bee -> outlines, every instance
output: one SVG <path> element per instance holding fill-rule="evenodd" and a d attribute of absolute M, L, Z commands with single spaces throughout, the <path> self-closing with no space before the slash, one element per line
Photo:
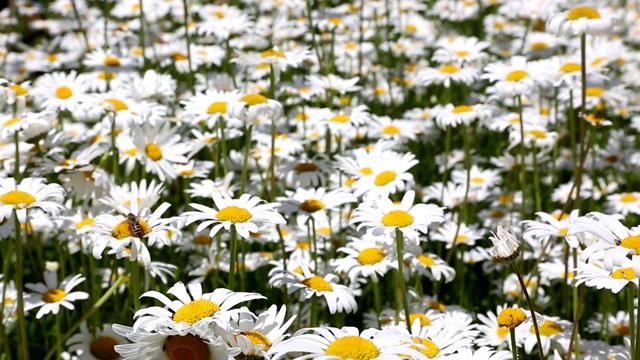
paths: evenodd
<path fill-rule="evenodd" d="M 130 227 L 132 233 L 137 237 L 141 239 L 143 238 L 145 234 L 144 230 L 142 226 L 138 220 L 138 217 L 132 213 L 129 213 L 126 218 L 126 220 Z"/>

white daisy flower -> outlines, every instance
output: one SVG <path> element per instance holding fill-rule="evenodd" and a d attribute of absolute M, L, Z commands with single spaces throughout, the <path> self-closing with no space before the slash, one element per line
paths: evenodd
<path fill-rule="evenodd" d="M 179 163 L 184 164 L 188 162 L 188 158 L 183 155 L 189 152 L 189 147 L 182 141 L 182 137 L 177 133 L 178 127 L 171 128 L 168 123 L 163 123 L 155 126 L 145 123 L 144 125 L 134 127 L 133 132 L 133 142 L 138 150 L 137 153 L 139 159 L 148 171 L 155 174 L 163 181 L 167 179 L 174 180 L 177 176 L 174 164 Z"/>
<path fill-rule="evenodd" d="M 547 31 L 562 36 L 573 36 L 581 34 L 600 35 L 606 35 L 611 33 L 614 27 L 618 22 L 618 17 L 611 13 L 607 13 L 606 9 L 598 9 L 587 6 L 578 6 L 568 10 L 557 14 L 549 18 L 546 27 Z"/>
<path fill-rule="evenodd" d="M 82 323 L 80 327 L 80 332 L 70 337 L 66 342 L 69 352 L 77 354 L 79 360 L 90 360 L 117 359 L 119 355 L 114 348 L 116 345 L 127 344 L 129 341 L 123 336 L 112 330 L 112 324 L 104 324 L 100 327 L 93 330 L 96 332 L 89 331 L 86 323 Z"/>
<path fill-rule="evenodd" d="M 285 219 L 278 213 L 274 209 L 281 205 L 278 203 L 272 203 L 257 205 L 264 200 L 258 197 L 245 194 L 241 195 L 239 199 L 232 199 L 231 196 L 223 192 L 214 192 L 212 196 L 215 206 L 218 210 L 200 204 L 192 203 L 189 205 L 197 210 L 184 213 L 187 225 L 197 221 L 202 221 L 198 226 L 196 232 L 213 225 L 209 236 L 213 236 L 223 228 L 228 232 L 233 224 L 239 235 L 246 239 L 250 236 L 250 232 L 258 232 L 257 223 L 286 224 Z"/>
<path fill-rule="evenodd" d="M 27 209 L 40 208 L 46 212 L 55 215 L 65 208 L 61 203 L 63 201 L 65 193 L 64 189 L 58 184 L 45 184 L 46 179 L 40 178 L 25 178 L 17 185 L 15 178 L 5 178 L 0 180 L 0 219 L 3 220 L 9 218 L 15 210 L 19 221 L 23 224 L 27 222 Z"/>
<path fill-rule="evenodd" d="M 59 71 L 44 75 L 35 81 L 33 90 L 31 91 L 37 104 L 42 108 L 50 110 L 65 110 L 74 111 L 80 104 L 86 100 L 86 93 L 88 89 L 88 85 L 83 77 L 78 76 L 75 71 L 71 71 L 68 75 Z"/>
<path fill-rule="evenodd" d="M 35 317 L 38 319 L 49 313 L 58 314 L 61 305 L 72 311 L 75 307 L 72 302 L 87 299 L 89 294 L 82 291 L 71 292 L 74 288 L 86 279 L 81 274 L 73 275 L 67 277 L 58 285 L 58 277 L 56 272 L 45 271 L 44 274 L 45 283 L 26 283 L 25 287 L 34 292 L 26 294 L 25 303 L 25 312 L 40 307 Z"/>

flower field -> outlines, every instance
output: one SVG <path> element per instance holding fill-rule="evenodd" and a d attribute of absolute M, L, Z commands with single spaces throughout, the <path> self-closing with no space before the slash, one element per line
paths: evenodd
<path fill-rule="evenodd" d="M 223 1 L 167 0 L 10 0 L 0 19 L 0 360 L 22 359 L 241 360 L 337 359 L 370 360 L 640 359 L 640 309 L 638 305 L 640 266 L 640 96 L 640 0 L 243 0 Z"/>

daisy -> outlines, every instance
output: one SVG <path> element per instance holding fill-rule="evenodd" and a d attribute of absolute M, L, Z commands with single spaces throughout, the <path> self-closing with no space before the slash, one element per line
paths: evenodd
<path fill-rule="evenodd" d="M 179 163 L 186 164 L 189 160 L 185 155 L 190 150 L 177 132 L 178 128 L 171 128 L 168 122 L 153 126 L 146 123 L 144 125 L 134 127 L 133 132 L 133 142 L 138 150 L 137 153 L 139 159 L 148 171 L 157 175 L 161 181 L 172 180 L 177 177 L 176 171 L 174 164 Z"/>
<path fill-rule="evenodd" d="M 437 322 L 423 327 L 420 321 L 414 320 L 411 326 L 411 335 L 412 339 L 411 343 L 414 344 L 414 349 L 418 351 L 425 357 L 429 359 L 440 357 L 455 353 L 459 349 L 472 346 L 473 337 L 468 333 L 464 331 L 465 325 L 460 323 L 454 324 L 446 324 Z M 400 329 L 407 329 L 403 325 Z M 413 359 L 419 359 L 414 356 Z"/>
<path fill-rule="evenodd" d="M 26 294 L 25 303 L 25 312 L 40 307 L 35 317 L 38 319 L 49 313 L 58 314 L 61 305 L 72 311 L 75 307 L 72 302 L 87 299 L 89 294 L 82 291 L 71 292 L 74 288 L 86 279 L 81 274 L 73 275 L 67 277 L 58 285 L 58 277 L 56 272 L 45 271 L 44 274 L 45 283 L 28 283 L 24 286 L 33 292 Z"/>
<path fill-rule="evenodd" d="M 503 310 L 508 309 L 505 305 L 498 305 L 495 313 L 490 310 L 485 314 L 480 313 L 476 315 L 482 324 L 478 326 L 478 330 L 480 330 L 480 335 L 477 340 L 477 344 L 483 346 L 489 346 L 502 348 L 506 346 L 509 340 L 509 327 L 498 324 L 498 319 L 496 314 L 502 314 Z M 523 314 L 526 318 L 526 315 L 523 310 L 520 314 Z"/>
<path fill-rule="evenodd" d="M 326 188 L 322 188 L 306 190 L 302 188 L 298 188 L 295 192 L 287 190 L 286 197 L 277 198 L 282 202 L 282 211 L 286 214 L 297 213 L 296 217 L 296 221 L 299 227 L 304 227 L 309 218 L 313 218 L 315 224 L 319 223 L 326 222 L 328 211 L 334 211 L 344 204 L 356 202 L 356 198 L 345 190 L 340 188 L 327 192 Z"/>
<path fill-rule="evenodd" d="M 455 221 L 448 221 L 438 227 L 437 232 L 433 233 L 431 237 L 434 240 L 443 242 L 447 244 L 446 247 L 451 248 L 453 244 L 460 245 L 462 244 L 470 246 L 474 246 L 476 241 L 483 238 L 484 232 L 475 225 L 468 225 L 464 223 L 459 223 Z"/>
<path fill-rule="evenodd" d="M 196 232 L 213 225 L 209 236 L 213 236 L 223 228 L 229 232 L 232 225 L 241 237 L 248 239 L 250 235 L 249 233 L 258 231 L 257 223 L 283 224 L 287 223 L 282 216 L 273 209 L 281 205 L 278 203 L 272 203 L 257 205 L 264 200 L 258 197 L 245 194 L 241 195 L 239 199 L 232 199 L 231 196 L 223 192 L 214 192 L 212 196 L 215 206 L 218 210 L 199 204 L 191 203 L 190 206 L 198 211 L 185 212 L 184 215 L 187 225 L 197 221 L 202 221 L 198 226 Z"/>
<path fill-rule="evenodd" d="M 379 242 L 374 236 L 360 238 L 351 238 L 347 245 L 338 249 L 338 251 L 346 254 L 346 257 L 332 260 L 331 265 L 337 273 L 346 273 L 352 283 L 354 283 L 363 278 L 371 278 L 373 282 L 378 282 L 379 277 L 383 277 L 391 269 L 397 266 L 393 256 L 395 253 L 395 249 L 387 244 Z"/>
<path fill-rule="evenodd" d="M 332 164 L 322 155 L 318 155 L 310 159 L 305 155 L 299 158 L 290 158 L 284 160 L 278 173 L 282 174 L 288 186 L 295 187 L 313 187 L 322 186 L 326 183 L 327 173 L 331 173 L 332 169 Z"/>
<path fill-rule="evenodd" d="M 259 116 L 267 117 L 270 119 L 275 120 L 280 118 L 283 112 L 283 107 L 281 103 L 275 100 L 266 97 L 257 93 L 249 93 L 240 97 L 234 102 L 228 104 L 229 108 L 227 109 L 228 113 L 237 118 L 242 119 L 246 122 L 254 123 Z"/>
<path fill-rule="evenodd" d="M 612 194 L 608 195 L 606 200 L 605 207 L 608 212 L 616 214 L 628 215 L 629 213 L 634 214 L 640 214 L 640 192 L 625 192 L 627 193 Z"/>
<path fill-rule="evenodd" d="M 469 105 L 459 105 L 455 106 L 452 104 L 448 104 L 437 111 L 435 118 L 436 122 L 439 128 L 444 129 L 448 126 L 456 127 L 460 124 L 469 125 L 476 119 L 482 120 L 490 116 L 491 113 L 490 108 L 483 104 Z"/>
<path fill-rule="evenodd" d="M 106 51 L 101 47 L 99 47 L 86 54 L 83 63 L 86 67 L 96 70 L 114 72 L 125 70 L 131 70 L 133 63 L 129 58 L 119 56 L 112 51 Z"/>
<path fill-rule="evenodd" d="M 537 72 L 532 67 L 525 57 L 521 56 L 513 56 L 508 63 L 492 63 L 487 65 L 484 70 L 485 72 L 480 78 L 488 80 L 495 84 L 486 91 L 490 94 L 494 94 L 501 97 L 513 97 L 517 95 L 526 95 L 535 89 L 538 83 L 536 76 Z"/>
<path fill-rule="evenodd" d="M 137 319 L 134 328 L 152 329 L 168 320 L 173 321 L 178 324 L 183 323 L 193 326 L 200 322 L 209 323 L 215 322 L 225 327 L 230 314 L 245 311 L 244 309 L 236 310 L 231 309 L 240 303 L 258 299 L 266 299 L 261 295 L 256 293 L 236 292 L 223 288 L 218 288 L 210 293 L 203 293 L 201 283 L 191 283 L 185 286 L 181 281 L 171 287 L 167 292 L 178 299 L 172 300 L 162 293 L 155 291 L 148 291 L 140 296 L 153 298 L 163 303 L 165 307 L 155 306 L 138 310 L 133 317 Z"/>
<path fill-rule="evenodd" d="M 59 184 L 45 184 L 45 179 L 41 178 L 25 178 L 17 185 L 15 178 L 5 178 L 0 180 L 0 220 L 8 219 L 14 211 L 19 221 L 23 224 L 27 222 L 27 209 L 39 208 L 50 214 L 55 215 L 59 213 L 65 207 L 60 203 L 64 200 L 65 190 Z"/>
<path fill-rule="evenodd" d="M 446 88 L 450 87 L 454 83 L 459 83 L 469 85 L 477 80 L 480 74 L 478 69 L 467 65 L 458 65 L 451 63 L 445 63 L 437 69 L 435 68 L 427 67 L 420 71 L 417 78 L 427 86 L 431 84 L 439 85 L 441 84 Z"/>
<path fill-rule="evenodd" d="M 350 79 L 344 79 L 332 74 L 324 76 L 316 75 L 308 75 L 307 80 L 309 81 L 310 87 L 318 87 L 323 89 L 326 91 L 331 91 L 339 93 L 343 95 L 348 92 L 354 92 L 360 90 L 360 86 L 356 85 L 360 79 L 359 77 L 355 77 Z"/>
<path fill-rule="evenodd" d="M 572 330 L 572 323 L 557 317 L 543 316 L 538 325 L 543 354 L 548 354 L 551 348 L 558 348 L 560 345 L 559 341 L 570 338 Z M 530 326 L 518 326 L 516 329 L 516 337 L 520 343 L 524 344 L 524 349 L 527 354 L 531 354 L 537 343 L 536 334 L 534 328 L 534 324 Z"/>
<path fill-rule="evenodd" d="M 464 62 L 477 62 L 486 58 L 488 56 L 482 51 L 489 47 L 489 43 L 482 41 L 475 37 L 454 36 L 456 37 L 443 39 L 438 42 L 438 46 L 433 55 L 432 59 L 440 63 L 455 63 L 460 64 Z"/>
<path fill-rule="evenodd" d="M 233 179 L 234 173 L 230 172 L 225 175 L 225 177 L 216 181 L 208 179 L 202 180 L 199 182 L 194 182 L 196 181 L 190 183 L 190 188 L 184 191 L 194 197 L 203 197 L 207 198 L 211 197 L 214 193 L 218 192 L 222 192 L 232 197 L 234 191 L 237 189 L 238 185 L 230 185 Z"/>
<path fill-rule="evenodd" d="M 280 73 L 290 67 L 297 67 L 306 60 L 311 59 L 311 52 L 307 48 L 300 47 L 289 50 L 280 50 L 277 46 L 258 53 L 239 54 L 234 58 L 231 61 L 247 66 L 265 66 L 273 69 L 276 81 L 278 81 L 280 77 Z"/>
<path fill-rule="evenodd" d="M 419 233 L 427 234 L 429 224 L 444 221 L 444 208 L 431 204 L 423 204 L 413 205 L 415 198 L 415 191 L 412 190 L 405 193 L 400 204 L 395 204 L 388 198 L 379 198 L 373 202 L 367 203 L 361 203 L 356 209 L 353 214 L 352 224 L 359 223 L 357 229 L 359 230 L 363 227 L 370 228 L 373 235 L 378 236 L 385 234 L 390 235 L 397 230 L 401 231 L 407 239 L 415 243 L 419 243 Z"/>
<path fill-rule="evenodd" d="M 549 18 L 546 27 L 547 31 L 562 36 L 573 36 L 581 34 L 600 35 L 606 35 L 611 33 L 618 22 L 618 17 L 611 13 L 607 13 L 606 9 L 599 10 L 595 8 L 586 6 L 578 6 L 566 11 L 554 15 Z"/>
<path fill-rule="evenodd" d="M 91 360 L 114 359 L 119 356 L 114 347 L 117 345 L 129 343 L 126 338 L 112 330 L 112 324 L 103 324 L 100 328 L 94 329 L 94 332 L 89 331 L 86 323 L 82 323 L 80 327 L 80 332 L 70 337 L 66 342 L 69 351 L 76 354 L 79 360 Z"/>
<path fill-rule="evenodd" d="M 131 213 L 138 213 L 138 209 L 150 208 L 154 207 L 166 189 L 163 184 L 153 180 L 149 182 L 145 179 L 138 182 L 125 183 L 121 185 L 112 185 L 109 195 L 99 199 L 100 203 L 104 204 L 119 212 L 124 215 Z M 135 202 L 136 210 L 132 209 Z"/>
<path fill-rule="evenodd" d="M 511 229 L 505 230 L 502 226 L 498 226 L 497 230 L 497 234 L 492 232 L 493 236 L 488 237 L 493 242 L 493 247 L 492 251 L 494 258 L 500 261 L 510 261 L 518 257 L 520 250 L 520 243 Z"/>
<path fill-rule="evenodd" d="M 57 72 L 43 75 L 35 81 L 33 90 L 31 92 L 36 102 L 41 108 L 51 110 L 65 110 L 74 111 L 85 99 L 88 86 L 83 77 L 78 76 L 74 70 L 68 74 Z"/>
<path fill-rule="evenodd" d="M 363 196 L 367 199 L 374 199 L 380 197 L 387 197 L 405 189 L 407 185 L 413 182 L 413 176 L 408 170 L 419 163 L 414 154 L 409 152 L 402 154 L 390 151 L 380 151 L 375 154 L 381 156 L 372 163 L 369 169 L 364 168 L 359 170 L 370 173 L 360 177 L 352 186 L 354 189 L 354 195 L 358 197 Z"/>
<path fill-rule="evenodd" d="M 455 269 L 448 265 L 445 261 L 435 254 L 429 253 L 420 253 L 417 255 L 413 255 L 409 257 L 410 261 L 410 266 L 407 273 L 410 276 L 417 273 L 424 276 L 429 279 L 436 281 L 443 281 L 446 283 L 450 282 L 455 278 L 456 274 Z"/>
<path fill-rule="evenodd" d="M 380 330 L 372 328 L 360 332 L 356 327 L 344 327 L 340 329 L 331 327 L 303 328 L 290 339 L 282 342 L 277 346 L 271 348 L 270 352 L 273 360 L 277 360 L 289 353 L 307 353 L 301 358 L 308 359 L 350 359 L 367 360 L 386 359 L 390 360 L 404 358 L 409 356 L 414 359 L 427 359 L 420 352 L 410 346 L 411 338 L 395 329 L 389 328 Z"/>
<path fill-rule="evenodd" d="M 349 313 L 357 311 L 357 303 L 351 290 L 347 287 L 335 282 L 339 279 L 336 275 L 328 274 L 322 277 L 311 272 L 308 266 L 301 266 L 301 272 L 281 270 L 274 272 L 269 283 L 276 287 L 287 286 L 287 293 L 291 294 L 299 290 L 299 299 L 302 303 L 314 296 L 320 297 L 324 297 L 331 314 L 338 312 L 345 312 Z"/>
<path fill-rule="evenodd" d="M 187 99 L 180 101 L 185 109 L 183 116 L 193 124 L 204 121 L 209 129 L 213 129 L 219 119 L 221 118 L 226 121 L 233 127 L 239 126 L 237 118 L 233 123 L 234 118 L 228 111 L 230 108 L 230 104 L 239 100 L 240 96 L 239 91 L 219 91 L 207 89 L 204 93 L 198 92 Z"/>
<path fill-rule="evenodd" d="M 589 287 L 594 287 L 598 289 L 608 289 L 614 293 L 618 293 L 630 283 L 638 287 L 639 280 L 634 269 L 640 269 L 640 256 L 635 255 L 632 259 L 624 258 L 619 266 L 606 266 L 603 261 L 594 260 L 590 262 L 579 262 L 576 269 L 575 286 L 583 284 Z"/>
<path fill-rule="evenodd" d="M 588 331 L 592 333 L 603 333 L 602 329 L 605 324 L 608 326 L 606 330 L 605 336 L 615 336 L 622 337 L 630 335 L 630 322 L 629 313 L 626 311 L 617 311 L 617 312 L 608 314 L 606 321 L 603 317 L 603 313 L 595 313 L 595 318 L 588 321 Z"/>
<path fill-rule="evenodd" d="M 372 118 L 365 104 L 353 107 L 340 110 L 336 112 L 327 113 L 328 117 L 322 121 L 323 124 L 327 124 L 332 134 L 339 135 L 344 135 L 355 127 L 360 126 L 368 122 Z"/>

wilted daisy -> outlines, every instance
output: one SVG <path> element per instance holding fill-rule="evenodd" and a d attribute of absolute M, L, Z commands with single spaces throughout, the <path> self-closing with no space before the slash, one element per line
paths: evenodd
<path fill-rule="evenodd" d="M 14 178 L 5 178 L 0 180 L 0 219 L 8 219 L 12 214 L 15 211 L 19 221 L 23 224 L 27 222 L 27 213 L 28 209 L 39 208 L 51 214 L 55 215 L 65 208 L 61 204 L 64 198 L 65 192 L 63 188 L 57 184 L 45 184 L 45 178 L 25 178 L 18 184 Z"/>
<path fill-rule="evenodd" d="M 354 212 L 352 221 L 350 222 L 354 224 L 359 223 L 358 230 L 364 227 L 370 229 L 371 233 L 376 236 L 387 234 L 392 234 L 398 229 L 405 235 L 406 239 L 419 244 L 419 233 L 427 234 L 429 224 L 445 221 L 443 217 L 444 213 L 442 208 L 432 204 L 420 204 L 414 205 L 415 195 L 415 191 L 412 190 L 405 193 L 400 204 L 395 204 L 388 198 L 379 198 L 372 202 L 366 202 L 359 205 Z"/>
<path fill-rule="evenodd" d="M 25 312 L 36 308 L 40 308 L 35 316 L 38 320 L 43 316 L 50 313 L 58 314 L 61 305 L 72 311 L 75 307 L 72 303 L 77 300 L 83 300 L 89 297 L 88 293 L 81 291 L 71 292 L 74 288 L 86 279 L 81 274 L 71 275 L 67 277 L 58 285 L 58 277 L 56 272 L 44 271 L 44 277 L 45 283 L 29 283 L 25 284 L 26 288 L 33 292 L 26 294 L 25 303 Z"/>
<path fill-rule="evenodd" d="M 494 235 L 489 237 L 494 246 L 492 250 L 494 258 L 500 261 L 510 261 L 518 257 L 520 250 L 520 243 L 512 230 L 505 230 L 502 226 L 498 226 L 497 233 L 491 233 Z"/>
<path fill-rule="evenodd" d="M 250 232 L 258 232 L 257 223 L 285 224 L 286 222 L 282 216 L 274 210 L 281 204 L 275 203 L 260 204 L 263 200 L 258 197 L 247 194 L 241 195 L 239 199 L 232 199 L 231 196 L 223 192 L 213 192 L 212 198 L 217 209 L 194 203 L 189 205 L 198 211 L 190 211 L 183 214 L 186 220 L 187 225 L 197 221 L 202 221 L 198 226 L 197 231 L 199 231 L 213 225 L 209 236 L 213 236 L 223 228 L 228 231 L 234 226 L 239 235 L 246 239 L 250 236 Z"/>

